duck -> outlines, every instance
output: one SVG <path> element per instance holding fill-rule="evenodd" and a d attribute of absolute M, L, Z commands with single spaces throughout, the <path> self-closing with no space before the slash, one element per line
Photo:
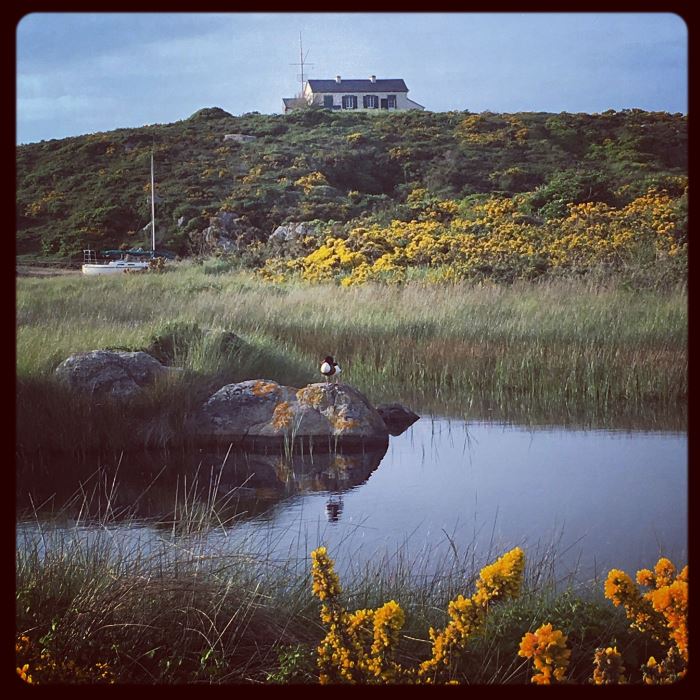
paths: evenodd
<path fill-rule="evenodd" d="M 335 377 L 337 380 L 337 375 L 341 373 L 341 368 L 332 356 L 326 356 L 323 361 L 320 367 L 320 371 L 325 377 L 327 382 L 331 376 Z"/>

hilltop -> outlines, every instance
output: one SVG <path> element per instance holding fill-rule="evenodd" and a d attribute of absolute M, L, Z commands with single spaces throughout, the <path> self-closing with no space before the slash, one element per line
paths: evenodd
<path fill-rule="evenodd" d="M 181 121 L 17 146 L 17 214 L 16 253 L 24 258 L 35 256 L 78 257 L 83 248 L 149 247 L 150 197 L 150 153 L 155 153 L 157 244 L 182 256 L 212 252 L 222 231 L 229 237 L 228 252 L 247 257 L 248 264 L 260 266 L 269 255 L 264 246 L 277 227 L 288 222 L 312 222 L 342 236 L 354 226 L 381 225 L 416 219 L 416 199 L 453 202 L 461 210 L 488 197 L 518 198 L 521 216 L 547 219 L 565 214 L 567 205 L 596 201 L 620 209 L 655 186 L 675 197 L 682 195 L 687 167 L 687 116 L 634 109 L 593 114 L 428 112 L 342 113 L 313 109 L 282 115 L 245 114 L 236 117 L 219 108 L 206 108 Z"/>

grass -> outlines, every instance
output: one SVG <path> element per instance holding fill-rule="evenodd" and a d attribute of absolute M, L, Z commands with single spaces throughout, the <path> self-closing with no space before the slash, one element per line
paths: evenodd
<path fill-rule="evenodd" d="M 268 284 L 243 271 L 190 262 L 173 265 L 167 273 L 114 278 L 17 279 L 17 390 L 18 444 L 23 449 L 91 449 L 97 446 L 168 445 L 182 435 L 189 413 L 222 384 L 260 377 L 298 386 L 317 380 L 318 359 L 329 353 L 339 358 L 346 380 L 376 401 L 399 400 L 420 411 L 463 417 L 537 423 L 685 429 L 687 392 L 687 295 L 683 288 L 667 291 L 630 291 L 613 283 L 577 280 L 495 286 L 406 284 L 401 286 L 366 285 L 347 289 L 330 285 Z M 171 344 L 169 361 L 185 369 L 178 379 L 159 384 L 130 409 L 88 405 L 78 397 L 68 395 L 52 380 L 53 369 L 71 353 L 101 348 L 152 349 Z M 233 333 L 241 342 L 225 342 Z"/>
<path fill-rule="evenodd" d="M 17 279 L 17 451 L 39 453 L 50 469 L 52 451 L 79 452 L 182 445 L 190 416 L 206 397 L 225 383 L 260 377 L 298 386 L 317 380 L 317 361 L 328 353 L 339 358 L 346 379 L 374 401 L 399 400 L 422 413 L 528 422 L 685 430 L 687 390 L 687 297 L 684 289 L 634 293 L 616 284 L 578 280 L 499 286 L 429 286 L 416 281 L 400 286 L 339 287 L 265 284 L 249 274 L 209 262 L 175 264 L 163 275 L 92 278 Z M 18 531 L 16 569 L 17 632 L 31 639 L 33 669 L 43 648 L 49 655 L 39 678 L 73 682 L 92 678 L 96 663 L 106 663 L 117 682 L 170 683 L 315 682 L 315 647 L 324 634 L 310 589 L 307 555 L 274 559 L 270 542 L 252 537 L 215 551 L 204 547 L 203 533 L 228 530 L 237 517 L 235 491 L 219 495 L 215 478 L 177 482 L 175 502 L 160 510 L 168 515 L 145 523 L 160 534 L 157 547 L 116 533 L 144 529 L 135 507 L 147 494 L 122 493 L 129 487 L 99 469 L 91 482 L 80 480 L 74 495 L 45 518 L 38 502 Z M 496 608 L 459 663 L 458 677 L 471 683 L 526 683 L 530 672 L 516 650 L 522 634 L 549 620 L 569 635 L 572 648 L 571 680 L 582 683 L 588 678 L 594 647 L 615 641 L 624 652 L 626 667 L 636 669 L 654 650 L 630 631 L 623 612 L 602 599 L 602 580 L 584 589 L 552 577 L 553 551 L 530 552 L 525 591 L 520 598 Z M 438 566 L 427 556 L 400 551 L 362 567 L 338 561 L 348 609 L 373 607 L 394 598 L 408 614 L 401 645 L 402 662 L 411 663 L 428 656 L 427 628 L 445 625 L 447 602 L 460 592 L 469 593 L 484 558 L 453 545 Z M 159 383 L 127 406 L 72 394 L 53 380 L 53 369 L 71 353 L 101 348 L 145 349 L 184 371 Z"/>
<path fill-rule="evenodd" d="M 215 473 L 208 495 L 196 502 L 192 489 L 182 489 L 175 505 L 171 532 L 149 542 L 119 537 L 116 528 L 144 528 L 144 522 L 130 522 L 115 504 L 120 486 L 117 481 L 96 478 L 97 489 L 76 491 L 81 516 L 68 521 L 58 512 L 52 521 L 36 520 L 34 526 L 20 529 L 17 540 L 16 589 L 17 635 L 28 637 L 34 654 L 25 654 L 18 663 L 28 663 L 38 682 L 96 681 L 96 664 L 106 664 L 110 679 L 119 683 L 207 683 L 316 682 L 315 649 L 325 633 L 320 623 L 318 602 L 311 595 L 308 558 L 277 560 L 262 540 L 244 539 L 234 547 L 223 538 L 218 551 L 204 546 L 206 533 L 223 528 L 228 519 L 222 515 L 233 494 L 217 495 Z M 602 581 L 575 588 L 570 581 L 555 581 L 550 567 L 555 551 L 528 552 L 524 594 L 491 610 L 484 631 L 473 639 L 455 671 L 456 678 L 469 683 L 528 683 L 530 670 L 516 654 L 521 636 L 548 620 L 568 634 L 572 652 L 569 680 L 583 684 L 590 675 L 594 648 L 614 642 L 624 651 L 626 663 L 633 669 L 657 650 L 629 629 L 624 613 L 602 598 Z M 394 598 L 407 613 L 399 651 L 402 663 L 412 665 L 429 655 L 428 627 L 444 627 L 447 603 L 459 593 L 471 594 L 480 567 L 503 553 L 489 552 L 476 561 L 469 545 L 461 552 L 454 544 L 450 554 L 429 572 L 422 554 L 407 555 L 404 549 L 341 576 L 347 609 L 374 607 Z M 71 502 L 64 507 L 72 514 L 77 503 Z"/>

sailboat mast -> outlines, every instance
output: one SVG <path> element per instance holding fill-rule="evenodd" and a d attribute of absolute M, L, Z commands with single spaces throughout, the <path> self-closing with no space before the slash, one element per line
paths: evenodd
<path fill-rule="evenodd" d="M 302 44 L 302 35 L 300 31 L 300 56 L 301 78 L 301 89 L 300 96 L 304 97 L 303 96 L 304 92 L 304 58 Z"/>
<path fill-rule="evenodd" d="M 152 252 L 155 256 L 156 245 L 155 240 L 155 204 L 154 197 L 155 199 L 154 180 L 154 168 L 153 151 L 151 154 L 151 202 L 152 224 Z"/>

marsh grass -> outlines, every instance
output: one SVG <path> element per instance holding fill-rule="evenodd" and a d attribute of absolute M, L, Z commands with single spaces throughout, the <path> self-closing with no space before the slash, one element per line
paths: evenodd
<path fill-rule="evenodd" d="M 251 273 L 191 262 L 175 265 L 165 274 L 124 278 L 17 279 L 17 408 L 19 444 L 27 450 L 39 447 L 89 449 L 98 444 L 127 446 L 144 437 L 148 446 L 164 445 L 180 434 L 192 407 L 225 383 L 260 377 L 298 386 L 318 380 L 318 359 L 329 353 L 341 359 L 345 379 L 377 402 L 399 400 L 419 410 L 445 415 L 524 422 L 685 429 L 687 392 L 687 298 L 683 287 L 667 291 L 632 291 L 608 281 L 565 280 L 504 286 L 430 285 L 414 282 L 399 286 L 369 284 L 345 289 L 334 285 L 270 284 L 256 279 Z M 184 368 L 178 380 L 156 386 L 133 410 L 89 408 L 80 398 L 69 396 L 53 382 L 53 369 L 71 353 L 99 348 L 142 349 L 165 353 L 168 363 Z"/>
<path fill-rule="evenodd" d="M 340 359 L 345 379 L 375 401 L 399 400 L 420 411 L 456 416 L 542 422 L 685 429 L 687 312 L 685 291 L 632 292 L 613 284 L 566 281 L 508 286 L 424 285 L 341 287 L 267 284 L 223 265 L 184 263 L 161 275 L 130 276 L 126 279 L 77 278 L 17 279 L 17 452 L 82 452 L 168 446 L 184 442 L 189 418 L 206 397 L 225 383 L 260 377 L 298 386 L 317 380 L 318 359 L 330 353 Z M 316 543 L 300 542 L 288 558 L 274 554 L 276 542 L 252 536 L 225 547 L 226 534 L 237 521 L 235 492 L 221 493 L 215 472 L 179 480 L 167 516 L 151 521 L 136 519 L 136 504 L 145 494 L 121 495 L 129 476 L 97 469 L 92 480 L 80 481 L 73 496 L 45 517 L 40 503 L 28 513 L 35 523 L 18 528 L 16 570 L 17 631 L 58 657 L 85 666 L 107 662 L 120 682 L 166 683 L 315 682 L 314 649 L 324 635 L 310 588 L 308 554 Z M 548 620 L 566 632 L 573 647 L 571 679 L 583 683 L 590 673 L 594 647 L 615 640 L 625 651 L 625 665 L 635 669 L 651 652 L 630 632 L 623 612 L 602 599 L 602 579 L 583 589 L 553 576 L 557 542 L 529 552 L 525 594 L 490 613 L 486 629 L 460 661 L 458 677 L 471 683 L 527 683 L 529 670 L 516 653 L 521 634 Z M 428 627 L 445 625 L 447 602 L 460 592 L 470 594 L 480 567 L 502 551 L 477 552 L 472 542 L 457 546 L 447 533 L 445 553 L 436 563 L 434 553 L 407 546 L 363 566 L 338 561 L 347 608 L 374 607 L 394 598 L 408 614 L 401 649 L 406 664 L 429 656 Z M 181 369 L 127 404 L 81 397 L 53 381 L 53 369 L 71 353 L 101 348 L 149 349 Z M 158 546 L 141 542 L 137 533 L 145 528 L 159 533 Z M 221 532 L 221 551 L 204 546 L 206 532 Z M 127 529 L 134 537 L 116 536 Z"/>
<path fill-rule="evenodd" d="M 92 489 L 84 484 L 65 505 L 65 518 L 59 509 L 49 521 L 35 513 L 35 523 L 18 530 L 16 575 L 17 635 L 27 635 L 36 647 L 47 650 L 53 659 L 71 660 L 81 669 L 105 662 L 117 683 L 207 683 L 316 682 L 315 649 L 325 633 L 319 622 L 318 602 L 311 595 L 309 553 L 317 543 L 298 542 L 299 556 L 280 557 L 270 540 L 243 537 L 234 546 L 222 536 L 215 551 L 205 536 L 213 530 L 225 535 L 233 520 L 226 514 L 232 493 L 218 494 L 217 471 L 201 475 L 204 489 L 198 488 L 197 477 L 177 490 L 171 521 L 158 539 L 139 539 L 138 532 L 155 525 L 150 521 L 128 520 L 118 502 L 119 480 L 96 473 Z M 485 630 L 471 641 L 455 668 L 455 678 L 468 683 L 528 683 L 528 668 L 517 656 L 517 646 L 523 634 L 550 620 L 568 634 L 573 652 L 570 680 L 584 683 L 590 674 L 593 649 L 614 639 L 625 650 L 627 662 L 648 658 L 649 650 L 630 632 L 623 612 L 602 599 L 602 580 L 574 586 L 571 579 L 555 579 L 553 566 L 557 543 L 529 551 L 523 595 L 490 611 Z M 459 593 L 471 594 L 480 568 L 502 553 L 497 549 L 477 553 L 473 542 L 458 547 L 447 535 L 450 545 L 437 561 L 425 550 L 403 547 L 359 567 L 342 561 L 343 600 L 349 609 L 376 607 L 393 598 L 407 613 L 399 650 L 402 663 L 413 665 L 431 654 L 427 628 L 445 626 L 447 603 Z M 54 670 L 53 680 L 70 683 L 79 680 L 66 671 Z M 119 537 L 128 527 L 132 537 Z"/>

